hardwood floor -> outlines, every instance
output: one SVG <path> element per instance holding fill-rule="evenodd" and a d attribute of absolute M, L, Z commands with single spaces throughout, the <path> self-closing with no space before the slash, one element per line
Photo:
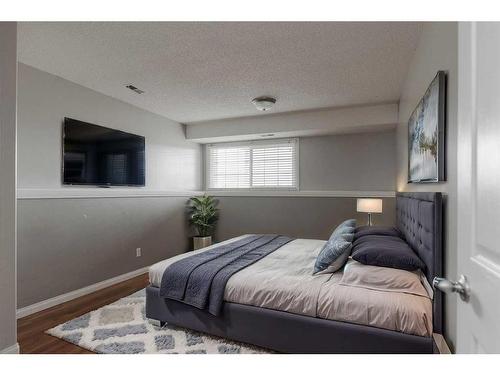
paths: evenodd
<path fill-rule="evenodd" d="M 18 341 L 22 355 L 23 354 L 94 354 L 82 348 L 46 334 L 43 332 L 48 329 L 113 302 L 145 287 L 148 285 L 148 275 L 144 274 L 101 290 L 20 319 L 17 321 Z"/>

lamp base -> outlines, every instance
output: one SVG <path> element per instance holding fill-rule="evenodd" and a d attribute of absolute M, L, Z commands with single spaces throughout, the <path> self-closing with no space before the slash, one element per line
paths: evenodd
<path fill-rule="evenodd" d="M 367 224 L 368 226 L 372 226 L 373 225 L 372 218 L 372 214 L 370 213 L 368 213 L 368 220 Z"/>

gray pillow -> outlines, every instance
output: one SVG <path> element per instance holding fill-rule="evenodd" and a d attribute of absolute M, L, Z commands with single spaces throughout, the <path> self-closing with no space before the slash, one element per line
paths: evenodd
<path fill-rule="evenodd" d="M 355 230 L 354 242 L 357 239 L 368 235 L 387 236 L 399 238 L 403 238 L 402 233 L 398 229 L 394 227 L 382 226 L 363 226 L 361 227 L 357 227 Z"/>
<path fill-rule="evenodd" d="M 356 219 L 350 219 L 346 220 L 339 225 L 339 227 L 351 227 L 355 228 L 356 226 Z"/>
<path fill-rule="evenodd" d="M 387 236 L 367 235 L 356 240 L 354 244 L 352 258 L 361 263 L 374 266 L 395 268 L 404 270 L 413 271 L 419 269 L 425 271 L 426 267 L 417 255 L 408 245 L 405 241 L 398 237 Z"/>
<path fill-rule="evenodd" d="M 356 220 L 354 219 L 350 219 L 343 222 L 335 229 L 330 238 L 330 239 L 341 233 L 354 233 L 356 228 Z"/>
<path fill-rule="evenodd" d="M 324 273 L 332 273 L 342 268 L 347 261 L 351 251 L 354 234 L 352 233 L 340 233 L 331 237 L 323 247 L 318 256 L 315 263 L 313 274 Z"/>

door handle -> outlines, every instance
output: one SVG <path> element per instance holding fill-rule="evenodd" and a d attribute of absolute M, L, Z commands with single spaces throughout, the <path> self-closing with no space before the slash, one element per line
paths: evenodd
<path fill-rule="evenodd" d="M 433 280 L 433 288 L 441 291 L 445 293 L 458 293 L 460 297 L 463 301 L 468 301 L 470 296 L 470 287 L 466 277 L 467 276 L 461 275 L 458 281 L 454 282 L 447 279 L 446 278 L 436 277 Z"/>

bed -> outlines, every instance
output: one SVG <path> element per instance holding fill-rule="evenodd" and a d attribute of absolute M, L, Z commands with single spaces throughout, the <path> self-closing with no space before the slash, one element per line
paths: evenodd
<path fill-rule="evenodd" d="M 432 353 L 434 349 L 432 334 L 442 332 L 442 305 L 440 293 L 434 293 L 432 299 L 398 293 L 387 293 L 355 288 L 341 284 L 342 272 L 312 276 L 310 271 L 317 255 L 325 241 L 305 239 L 295 239 L 253 264 L 231 276 L 226 285 L 221 314 L 215 315 L 178 301 L 160 297 L 161 277 L 165 269 L 181 259 L 194 254 L 188 253 L 155 264 L 150 270 L 150 284 L 147 288 L 146 316 L 151 319 L 238 341 L 260 346 L 284 353 Z M 425 276 L 429 286 L 434 276 L 441 276 L 442 258 L 441 234 L 442 204 L 440 193 L 397 193 L 396 211 L 397 226 L 412 249 L 426 265 Z M 243 236 L 223 242 L 228 243 L 241 240 Z"/>

